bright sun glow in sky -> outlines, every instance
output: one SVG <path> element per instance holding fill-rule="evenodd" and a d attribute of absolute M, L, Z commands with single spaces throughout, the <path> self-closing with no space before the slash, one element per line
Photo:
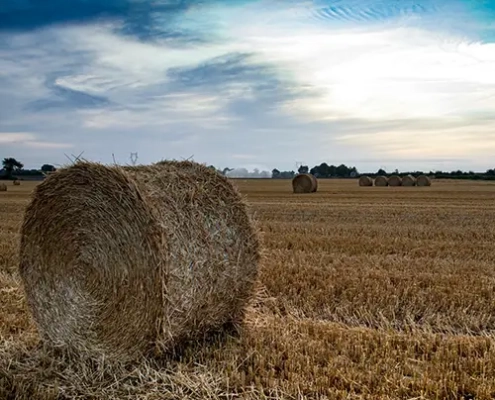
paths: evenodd
<path fill-rule="evenodd" d="M 486 2 L 462 0 L 316 1 L 159 1 L 148 7 L 130 0 L 74 1 L 70 8 L 64 0 L 36 1 L 27 9 L 20 0 L 0 6 L 0 157 L 16 157 L 29 167 L 38 167 L 43 163 L 65 163 L 65 154 L 85 152 L 85 158 L 110 163 L 114 153 L 118 161 L 128 162 L 129 153 L 138 151 L 140 162 L 151 162 L 166 158 L 188 158 L 222 167 L 293 169 L 297 160 L 312 166 L 323 162 L 355 165 L 362 172 L 380 169 L 460 169 L 483 170 L 494 167 L 495 127 L 495 7 Z"/>

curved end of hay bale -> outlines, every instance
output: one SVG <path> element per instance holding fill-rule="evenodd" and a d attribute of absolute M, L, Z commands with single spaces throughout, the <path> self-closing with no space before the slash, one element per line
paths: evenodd
<path fill-rule="evenodd" d="M 385 176 L 377 176 L 374 182 L 375 186 L 381 187 L 385 187 L 389 185 L 388 180 L 389 179 Z"/>
<path fill-rule="evenodd" d="M 160 241 L 155 232 L 153 217 L 135 183 L 128 178 L 123 171 L 97 164 L 78 163 L 46 178 L 34 191 L 31 203 L 27 208 L 21 232 L 20 273 L 24 283 L 28 303 L 44 339 L 56 347 L 74 348 L 80 351 L 106 351 L 111 348 L 124 348 L 130 345 L 132 351 L 152 341 L 156 333 L 161 308 L 157 302 L 160 292 L 160 271 L 164 268 L 160 255 Z"/>
<path fill-rule="evenodd" d="M 314 175 L 310 174 L 297 174 L 292 180 L 293 193 L 312 193 L 316 192 L 318 187 L 318 183 L 317 179 Z"/>
<path fill-rule="evenodd" d="M 359 179 L 359 186 L 363 187 L 372 186 L 373 186 L 373 180 L 368 176 L 361 176 Z"/>
<path fill-rule="evenodd" d="M 419 175 L 416 180 L 417 186 L 431 186 L 431 181 L 429 177 L 425 175 Z"/>
<path fill-rule="evenodd" d="M 388 178 L 388 184 L 389 186 L 393 186 L 397 187 L 398 186 L 402 186 L 402 179 L 400 176 L 396 175 L 393 175 Z"/>
<path fill-rule="evenodd" d="M 408 187 L 415 186 L 416 184 L 416 179 L 414 176 L 410 175 L 407 175 L 402 178 L 402 186 L 406 186 Z"/>
<path fill-rule="evenodd" d="M 22 228 L 19 271 L 23 281 L 29 306 L 42 336 L 49 345 L 88 354 L 102 352 L 122 358 L 135 357 L 153 350 L 168 349 L 189 338 L 241 318 L 256 277 L 259 257 L 257 237 L 252 227 L 243 202 L 234 187 L 223 176 L 190 162 L 173 162 L 146 167 L 108 167 L 93 163 L 81 162 L 49 176 L 37 186 L 26 212 Z"/>
<path fill-rule="evenodd" d="M 311 178 L 313 181 L 313 186 L 312 193 L 317 192 L 318 188 L 318 180 L 314 175 L 310 174 L 309 174 Z"/>
<path fill-rule="evenodd" d="M 0 191 L 7 191 L 7 187 L 4 183 L 0 183 Z"/>

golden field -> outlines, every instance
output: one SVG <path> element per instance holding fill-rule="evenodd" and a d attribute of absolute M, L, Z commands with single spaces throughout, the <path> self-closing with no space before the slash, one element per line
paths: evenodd
<path fill-rule="evenodd" d="M 326 398 L 332 399 L 488 399 L 495 398 L 495 224 L 495 183 L 467 181 L 434 181 L 432 187 L 358 187 L 356 180 L 320 180 L 318 193 L 294 195 L 289 180 L 234 180 L 246 198 L 262 235 L 263 255 L 256 298 L 250 306 L 243 330 L 237 335 L 211 338 L 209 342 L 192 345 L 173 357 L 136 366 L 107 367 L 103 361 L 81 367 L 62 359 L 52 358 L 39 345 L 35 327 L 28 313 L 17 273 L 18 231 L 34 182 L 8 187 L 8 192 L 0 192 L 0 399 L 166 399 L 179 398 L 202 399 Z"/>

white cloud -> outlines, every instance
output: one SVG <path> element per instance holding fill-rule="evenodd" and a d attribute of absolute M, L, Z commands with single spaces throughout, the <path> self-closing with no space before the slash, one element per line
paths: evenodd
<path fill-rule="evenodd" d="M 286 105 L 286 111 L 312 119 L 360 118 L 370 120 L 379 120 L 430 117 L 437 118 L 479 111 L 495 109 L 495 44 L 474 43 L 463 37 L 456 37 L 438 32 L 405 26 L 337 30 L 306 27 L 297 29 L 279 28 L 275 25 L 267 26 L 251 25 L 252 21 L 245 16 L 242 23 L 237 22 L 230 27 L 229 36 L 236 39 L 236 48 L 257 52 L 256 61 L 268 62 L 276 66 L 281 74 L 291 78 L 297 86 L 315 89 L 311 97 L 300 97 Z"/>
<path fill-rule="evenodd" d="M 13 145 L 18 145 L 27 146 L 33 148 L 49 149 L 50 148 L 68 148 L 73 145 L 65 143 L 49 142 L 41 141 L 37 139 L 36 135 L 31 133 L 17 132 L 13 133 L 9 132 L 0 132 L 0 144 Z"/>
<path fill-rule="evenodd" d="M 399 159 L 403 162 L 421 159 L 468 159 L 476 155 L 476 162 L 487 165 L 491 165 L 490 159 L 495 151 L 495 120 L 485 122 L 457 120 L 457 126 L 437 126 L 431 129 L 423 129 L 413 126 L 394 131 L 393 130 L 356 134 L 342 134 L 336 141 L 340 143 L 369 149 L 370 153 L 383 160 L 392 159 Z"/>
<path fill-rule="evenodd" d="M 5 144 L 22 143 L 27 141 L 34 140 L 35 136 L 33 134 L 29 133 L 15 132 L 17 133 L 5 132 L 0 132 L 0 144 Z"/>
<path fill-rule="evenodd" d="M 222 45 L 173 46 L 169 43 L 146 43 L 133 38 L 120 36 L 112 31 L 114 25 L 69 27 L 59 30 L 65 43 L 69 43 L 73 49 L 89 52 L 93 58 L 91 65 L 87 65 L 85 74 L 68 77 L 59 80 L 58 84 L 78 90 L 100 93 L 109 88 L 116 87 L 126 88 L 131 90 L 151 85 L 161 84 L 168 81 L 166 73 L 170 68 L 179 67 L 190 67 L 214 57 L 224 54 L 229 49 Z"/>
<path fill-rule="evenodd" d="M 128 107 L 120 107 L 115 109 L 95 110 L 84 110 L 79 113 L 83 118 L 84 127 L 95 129 L 153 127 L 168 127 L 182 123 L 191 127 L 206 129 L 219 129 L 228 125 L 234 118 L 223 111 L 227 103 L 223 96 L 190 91 L 181 93 L 174 93 L 148 97 L 145 103 L 140 105 L 137 101 L 127 105 Z"/>
<path fill-rule="evenodd" d="M 66 143 L 49 142 L 37 141 L 28 141 L 24 143 L 25 145 L 33 148 L 44 149 L 55 149 L 70 148 L 74 147 L 72 144 Z"/>

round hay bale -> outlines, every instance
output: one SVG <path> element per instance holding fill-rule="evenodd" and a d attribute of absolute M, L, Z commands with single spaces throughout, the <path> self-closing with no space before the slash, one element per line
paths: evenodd
<path fill-rule="evenodd" d="M 415 186 L 416 184 L 416 179 L 414 176 L 410 175 L 407 175 L 402 178 L 402 186 L 406 186 L 410 187 L 411 186 Z"/>
<path fill-rule="evenodd" d="M 309 174 L 311 179 L 313 180 L 313 186 L 312 193 L 317 192 L 318 188 L 318 180 L 315 175 Z"/>
<path fill-rule="evenodd" d="M 388 178 L 385 176 L 377 176 L 374 182 L 375 186 L 384 187 L 388 186 Z"/>
<path fill-rule="evenodd" d="M 416 178 L 417 186 L 431 186 L 431 181 L 429 177 L 425 175 L 421 175 Z"/>
<path fill-rule="evenodd" d="M 396 175 L 393 175 L 388 178 L 388 185 L 391 186 L 401 186 L 402 184 L 402 180 L 400 176 Z"/>
<path fill-rule="evenodd" d="M 14 180 L 13 183 L 14 186 L 16 186 L 20 185 L 20 181 L 16 180 Z"/>
<path fill-rule="evenodd" d="M 0 191 L 7 191 L 7 187 L 4 183 L 0 183 Z"/>
<path fill-rule="evenodd" d="M 361 176 L 359 179 L 359 186 L 364 187 L 369 186 L 373 186 L 373 180 L 368 176 Z"/>
<path fill-rule="evenodd" d="M 259 239 L 240 194 L 227 178 L 203 165 L 187 161 L 165 161 L 150 166 L 122 167 L 80 162 L 49 176 L 37 186 L 25 214 L 22 229 L 19 272 L 24 284 L 28 304 L 42 336 L 49 345 L 84 354 L 106 353 L 123 359 L 170 350 L 183 342 L 242 321 L 246 304 L 251 296 L 258 269 L 259 255 Z"/>
<path fill-rule="evenodd" d="M 313 193 L 317 191 L 318 186 L 318 182 L 315 176 L 311 174 L 299 174 L 294 177 L 292 181 L 293 193 Z"/>

